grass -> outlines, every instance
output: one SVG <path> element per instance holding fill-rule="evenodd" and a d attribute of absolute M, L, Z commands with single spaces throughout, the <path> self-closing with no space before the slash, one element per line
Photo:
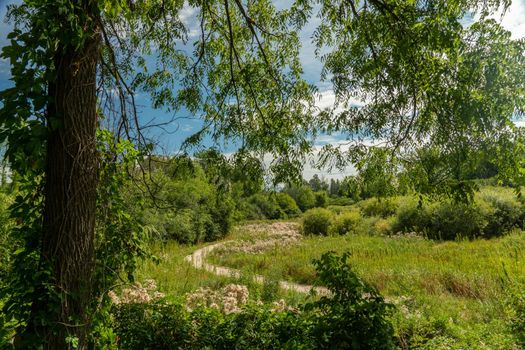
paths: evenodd
<path fill-rule="evenodd" d="M 158 259 L 149 259 L 144 261 L 137 270 L 135 275 L 137 281 L 143 281 L 147 279 L 153 279 L 156 281 L 159 291 L 165 293 L 168 299 L 174 300 L 201 287 L 208 287 L 212 289 L 217 289 L 227 284 L 232 283 L 242 284 L 247 286 L 250 292 L 250 300 L 264 299 L 270 301 L 282 299 L 286 299 L 290 305 L 296 305 L 305 300 L 306 296 L 301 294 L 287 291 L 278 290 L 272 291 L 271 283 L 276 280 L 275 274 L 271 272 L 267 274 L 268 278 L 268 285 L 260 285 L 252 281 L 250 274 L 243 275 L 239 278 L 218 276 L 203 270 L 196 269 L 188 262 L 184 260 L 185 257 L 206 244 L 194 245 L 182 245 L 172 241 L 169 241 L 163 244 L 159 243 L 152 244 L 150 248 L 151 253 Z"/>
<path fill-rule="evenodd" d="M 485 300 L 500 294 L 508 279 L 525 275 L 525 235 L 520 231 L 516 231 L 500 239 L 451 242 L 437 242 L 416 237 L 395 236 L 389 237 L 380 236 L 352 235 L 332 237 L 308 237 L 295 246 L 282 249 L 277 247 L 262 254 L 232 253 L 210 256 L 210 261 L 220 265 L 236 268 L 248 273 L 264 274 L 269 271 L 279 271 L 282 279 L 310 284 L 315 281 L 315 271 L 311 261 L 328 251 L 342 252 L 348 250 L 351 254 L 351 263 L 360 276 L 387 295 L 403 295 L 420 291 L 432 295 L 449 294 L 455 296 Z"/>
<path fill-rule="evenodd" d="M 498 239 L 485 240 L 436 242 L 415 236 L 382 236 L 354 235 L 323 237 L 308 236 L 295 246 L 283 248 L 277 247 L 260 254 L 218 252 L 207 259 L 214 264 L 236 268 L 247 274 L 273 274 L 276 278 L 308 284 L 315 283 L 315 271 L 311 261 L 327 251 L 343 252 L 348 250 L 351 254 L 350 263 L 358 274 L 367 282 L 376 287 L 390 301 L 398 305 L 396 332 L 400 339 L 408 337 L 412 343 L 405 348 L 415 348 L 414 341 L 421 337 L 442 341 L 429 348 L 503 349 L 516 349 L 507 326 L 507 308 L 508 290 L 525 275 L 525 232 L 516 230 Z M 242 236 L 242 232 L 237 232 L 236 236 Z M 441 327 L 447 330 L 440 333 Z M 419 333 L 415 337 L 411 332 Z"/>

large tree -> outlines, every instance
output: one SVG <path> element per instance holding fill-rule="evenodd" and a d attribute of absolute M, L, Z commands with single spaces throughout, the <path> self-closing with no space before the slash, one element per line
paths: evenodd
<path fill-rule="evenodd" d="M 29 0 L 9 10 L 16 27 L 9 36 L 11 44 L 3 49 L 2 56 L 11 60 L 14 86 L 2 92 L 0 142 L 7 140 L 7 157 L 13 170 L 19 174 L 24 187 L 12 211 L 20 223 L 15 234 L 24 240 L 24 248 L 17 251 L 12 282 L 7 291 L 8 299 L 4 311 L 18 322 L 16 345 L 20 347 L 43 347 L 47 349 L 86 348 L 96 302 L 103 292 L 95 280 L 97 190 L 100 162 L 97 152 L 97 127 L 113 123 L 115 143 L 122 138 L 132 140 L 139 147 L 146 147 L 148 142 L 143 136 L 134 98 L 137 91 L 150 93 L 155 108 L 177 109 L 183 106 L 204 119 L 204 127 L 187 141 L 188 145 L 195 144 L 206 134 L 219 141 L 220 137 L 240 139 L 242 148 L 279 154 L 280 164 L 286 164 L 296 154 L 308 148 L 305 125 L 311 88 L 300 79 L 301 70 L 298 58 L 299 39 L 292 29 L 303 22 L 288 11 L 277 11 L 269 1 L 251 1 L 246 3 L 236 0 L 213 1 L 147 0 L 135 1 L 99 0 Z M 198 25 L 190 28 L 183 17 L 189 13 Z"/>
<path fill-rule="evenodd" d="M 388 0 L 324 1 L 320 11 L 323 22 L 314 34 L 314 39 L 324 61 L 324 77 L 333 83 L 337 106 L 323 115 L 319 125 L 327 132 L 343 133 L 349 138 L 348 144 L 338 149 L 330 145 L 325 146 L 323 161 L 335 160 L 335 163 L 374 161 L 375 148 L 390 149 L 393 164 L 384 166 L 394 172 L 399 171 L 395 158 L 400 156 L 401 165 L 410 168 L 423 160 L 416 156 L 421 148 L 436 150 L 434 162 L 445 165 L 440 170 L 440 176 L 420 182 L 416 189 L 424 191 L 441 191 L 458 194 L 462 197 L 471 192 L 469 177 L 471 166 L 482 154 L 494 164 L 499 164 L 500 176 L 522 182 L 519 163 L 523 161 L 522 136 L 512 121 L 525 111 L 525 43 L 524 39 L 514 39 L 494 18 L 497 9 L 504 10 L 511 1 L 482 1 L 460 0 L 436 1 L 418 0 L 408 1 Z"/>

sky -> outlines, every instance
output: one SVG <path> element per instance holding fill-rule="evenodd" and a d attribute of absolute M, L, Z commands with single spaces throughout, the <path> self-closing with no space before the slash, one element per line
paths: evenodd
<path fill-rule="evenodd" d="M 316 85 L 320 93 L 317 103 L 317 107 L 324 108 L 331 107 L 335 100 L 335 95 L 329 82 L 319 80 L 322 66 L 320 61 L 315 57 L 313 45 L 311 39 L 312 33 L 319 23 L 317 18 L 313 18 L 300 34 L 302 45 L 300 56 L 304 71 L 303 78 L 310 83 Z M 199 129 L 201 124 L 199 120 L 192 117 L 186 110 L 180 110 L 176 116 L 183 118 L 169 127 L 174 133 L 166 133 L 161 130 L 154 131 L 154 136 L 168 152 L 176 149 L 184 139 Z M 503 16 L 499 12 L 492 17 L 501 22 L 502 26 L 511 32 L 513 38 L 525 38 L 525 0 L 515 0 Z M 172 118 L 173 114 L 151 108 L 149 100 L 145 95 L 138 94 L 137 103 L 139 107 L 139 112 L 145 119 L 168 120 Z M 4 21 L 8 4 L 18 3 L 22 0 L 0 0 L 0 42 L 0 48 L 8 44 L 7 35 L 11 29 L 10 25 Z M 351 167 L 342 172 L 336 171 L 331 173 L 314 169 L 307 164 L 304 174 L 305 178 L 310 178 L 315 172 L 326 178 L 340 178 L 355 171 Z M 4 59 L 0 59 L 0 90 L 10 86 L 10 77 L 9 62 Z M 319 136 L 316 142 L 317 149 L 328 143 L 336 144 L 341 142 L 345 139 L 344 135 Z M 190 28 L 190 36 L 197 33 L 196 28 L 192 26 L 194 14 L 190 7 L 181 12 L 181 18 L 187 21 Z M 276 1 L 278 7 L 286 7 L 291 1 Z M 519 123 L 525 125 L 525 121 Z"/>

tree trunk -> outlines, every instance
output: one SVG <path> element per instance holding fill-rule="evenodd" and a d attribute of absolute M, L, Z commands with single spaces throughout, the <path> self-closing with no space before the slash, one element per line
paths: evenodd
<path fill-rule="evenodd" d="M 100 35 L 94 35 L 79 50 L 68 47 L 59 48 L 55 57 L 56 78 L 49 86 L 50 103 L 48 113 L 48 127 L 44 214 L 43 219 L 42 262 L 51 269 L 50 281 L 54 291 L 59 295 L 59 308 L 48 316 L 52 324 L 43 326 L 35 325 L 33 330 L 44 344 L 45 349 L 69 349 L 74 347 L 65 338 L 78 339 L 78 349 L 85 349 L 90 320 L 88 313 L 93 294 L 92 285 L 94 266 L 94 237 L 96 210 L 96 194 L 98 178 L 98 163 L 96 147 L 97 112 L 96 81 L 97 64 L 100 53 Z M 45 301 L 35 300 L 33 306 L 33 311 L 50 310 L 50 305 L 42 305 Z M 90 0 L 84 2 L 88 10 Z"/>

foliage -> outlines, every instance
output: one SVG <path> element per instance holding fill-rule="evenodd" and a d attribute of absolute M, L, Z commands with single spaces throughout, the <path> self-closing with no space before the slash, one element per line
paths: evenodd
<path fill-rule="evenodd" d="M 328 191 L 329 187 L 328 183 L 323 179 L 319 178 L 319 174 L 314 174 L 312 178 L 308 181 L 308 184 L 314 192 Z"/>
<path fill-rule="evenodd" d="M 355 201 L 351 198 L 341 196 L 341 197 L 330 198 L 329 201 L 329 206 L 349 206 L 355 203 Z"/>
<path fill-rule="evenodd" d="M 452 0 L 419 1 L 371 1 L 364 7 L 360 1 L 325 1 L 318 11 L 322 23 L 312 36 L 324 64 L 323 77 L 333 82 L 336 99 L 335 107 L 320 116 L 319 126 L 330 133 L 345 135 L 349 141 L 344 147 L 324 146 L 321 159 L 341 165 L 351 161 L 359 165 L 370 158 L 370 154 L 378 151 L 389 164 L 382 169 L 372 166 L 369 173 L 377 184 L 388 180 L 391 176 L 381 177 L 381 173 L 398 171 L 400 167 L 409 168 L 413 166 L 421 170 L 412 183 L 420 191 L 446 193 L 466 200 L 474 188 L 470 180 L 481 154 L 498 168 L 499 176 L 519 183 L 524 180 L 520 166 L 523 156 L 523 131 L 515 128 L 512 120 L 524 110 L 525 99 L 522 93 L 525 83 L 524 64 L 525 40 L 513 38 L 491 15 L 498 7 L 506 8 L 511 1 L 458 1 Z M 420 150 L 432 152 L 432 158 L 406 157 Z M 464 27 L 463 22 L 473 11 L 480 14 L 472 24 Z M 369 192 L 378 195 L 389 187 L 371 186 Z"/>
<path fill-rule="evenodd" d="M 291 196 L 293 198 L 300 209 L 303 212 L 314 207 L 316 203 L 315 194 L 309 186 L 303 185 L 291 185 L 285 187 L 284 192 Z"/>
<path fill-rule="evenodd" d="M 342 348 L 359 349 L 371 348 L 386 349 L 392 348 L 392 326 L 385 319 L 389 312 L 389 307 L 378 294 L 359 279 L 347 265 L 345 257 L 326 255 L 316 263 L 323 283 L 329 283 L 334 295 L 330 298 L 324 297 L 319 301 L 305 304 L 302 311 L 274 310 L 271 304 L 262 305 L 248 304 L 238 313 L 225 314 L 214 308 L 199 308 L 189 311 L 181 302 L 171 303 L 164 301 L 146 304 L 123 304 L 115 305 L 113 311 L 116 332 L 120 340 L 119 346 L 123 349 L 200 349 L 204 348 L 223 349 L 241 348 L 246 349 L 330 349 L 335 343 Z"/>
<path fill-rule="evenodd" d="M 158 163 L 149 174 L 152 182 L 155 186 L 152 195 L 145 194 L 137 188 L 128 198 L 129 205 L 134 208 L 135 214 L 142 224 L 153 228 L 161 239 L 172 239 L 185 244 L 216 240 L 223 237 L 227 234 L 231 227 L 235 208 L 229 186 L 222 186 L 226 180 L 220 181 L 211 170 L 209 164 L 206 165 L 208 173 L 203 170 L 200 164 L 185 157 L 179 157 Z M 140 201 L 145 198 L 143 205 Z"/>
<path fill-rule="evenodd" d="M 136 147 L 151 150 L 140 129 L 135 99 L 138 90 L 151 96 L 153 108 L 179 109 L 184 105 L 191 113 L 203 115 L 204 128 L 188 139 L 185 146 L 196 145 L 206 134 L 217 142 L 223 138 L 243 138 L 243 148 L 282 156 L 272 168 L 275 172 L 302 164 L 297 158 L 311 147 L 306 138 L 312 88 L 300 78 L 302 73 L 298 58 L 298 37 L 294 29 L 305 23 L 288 11 L 278 11 L 270 1 L 256 1 L 246 5 L 240 2 L 191 2 L 172 1 L 160 4 L 156 1 L 38 1 L 28 0 L 9 9 L 15 26 L 9 37 L 10 42 L 2 51 L 2 58 L 10 60 L 13 86 L 0 92 L 0 144 L 7 140 L 6 154 L 11 170 L 21 176 L 22 188 L 15 202 L 18 211 L 12 215 L 22 222 L 14 229 L 22 247 L 16 252 L 11 294 L 6 308 L 19 323 L 22 332 L 26 320 L 44 328 L 45 332 L 35 332 L 28 326 L 28 340 L 37 347 L 39 334 L 49 334 L 52 342 L 64 343 L 64 337 L 50 329 L 52 324 L 62 329 L 74 319 L 58 323 L 57 308 L 61 301 L 50 296 L 48 304 L 41 295 L 53 294 L 53 278 L 62 278 L 58 268 L 50 269 L 43 263 L 48 257 L 39 241 L 43 233 L 55 234 L 41 225 L 43 203 L 53 203 L 59 193 L 42 193 L 48 169 L 53 169 L 49 160 L 58 155 L 46 154 L 46 149 L 54 145 L 52 135 L 84 135 L 83 131 L 89 131 L 89 142 L 80 137 L 78 150 L 84 155 L 97 152 L 93 132 L 104 115 L 115 118 L 107 123 L 115 126 L 115 144 L 123 138 L 136 143 Z M 202 36 L 198 36 L 193 50 L 181 50 L 189 41 L 188 24 L 183 21 L 183 5 L 196 10 Z M 77 77 L 88 83 L 77 85 L 99 94 L 87 100 L 83 95 L 68 94 L 66 98 L 52 90 L 66 86 Z M 83 229 L 82 220 L 93 223 L 95 218 L 86 211 L 73 222 L 88 247 L 93 246 L 94 228 Z M 91 291 L 91 266 L 95 264 L 93 250 L 88 248 L 85 261 L 71 259 L 86 269 L 89 276 L 82 281 Z M 65 331 L 81 334 L 68 339 L 83 348 L 89 321 Z M 82 105 L 86 113 L 74 108 L 69 116 L 76 122 L 63 124 L 66 116 L 55 112 L 55 106 L 61 107 Z M 82 297 L 78 285 L 59 287 L 73 289 L 66 297 L 77 298 L 81 306 L 97 301 Z M 59 189 L 69 189 L 69 178 L 52 177 Z M 87 157 L 93 164 L 82 170 L 96 174 L 98 166 L 96 157 Z M 95 194 L 94 181 L 88 189 L 73 187 L 71 191 Z M 30 305 L 41 303 L 45 305 L 38 313 L 29 313 Z M 216 218 L 223 217 L 224 207 L 210 214 Z M 117 209 L 116 217 L 118 225 L 126 220 Z M 58 206 L 68 214 L 72 212 L 66 202 Z M 81 310 L 71 318 L 88 316 L 87 310 Z M 227 222 L 219 222 L 219 231 L 224 231 Z M 74 62 L 61 64 L 62 58 L 71 58 Z M 92 63 L 84 73 L 84 62 Z M 54 224 L 59 219 L 47 216 Z M 155 63 L 146 65 L 146 57 Z M 42 242 L 54 242 L 55 236 Z M 94 194 L 89 204 L 95 205 Z M 59 268 L 64 260 L 56 263 Z"/>
<path fill-rule="evenodd" d="M 190 312 L 182 304 L 153 303 L 155 304 L 127 304 L 115 307 L 114 315 L 116 322 L 116 329 L 120 339 L 120 349 L 201 349 L 205 348 L 222 349 L 232 349 L 236 348 L 251 349 L 294 349 L 298 348 L 307 349 L 315 349 L 315 343 L 309 337 L 309 322 L 301 317 L 290 312 L 272 311 L 270 306 L 253 305 L 244 308 L 242 312 L 225 315 L 215 308 L 199 308 Z"/>
<path fill-rule="evenodd" d="M 341 182 L 340 188 L 340 192 L 343 197 L 347 197 L 352 199 L 354 202 L 357 201 L 361 199 L 360 184 L 360 180 L 358 177 L 354 176 L 346 176 Z"/>
<path fill-rule="evenodd" d="M 13 225 L 9 213 L 8 208 L 13 201 L 13 195 L 8 192 L 6 187 L 0 187 L 0 289 L 2 282 L 6 280 L 6 276 L 10 265 L 9 259 L 10 261 L 11 252 L 15 250 L 14 240 L 10 235 L 10 230 Z"/>
<path fill-rule="evenodd" d="M 258 193 L 248 198 L 247 201 L 250 205 L 243 214 L 243 218 L 248 219 L 283 219 L 292 218 L 298 216 L 301 212 L 294 200 L 286 193 L 279 192 L 275 193 L 269 193 L 261 192 L 263 193 Z"/>
<path fill-rule="evenodd" d="M 395 214 L 398 208 L 400 202 L 404 202 L 401 198 L 393 197 L 389 197 L 385 198 L 371 198 L 364 200 L 358 202 L 357 205 L 365 216 L 377 216 L 385 218 Z"/>
<path fill-rule="evenodd" d="M 98 190 L 97 213 L 97 223 L 95 245 L 95 249 L 97 253 L 97 269 L 95 274 L 97 283 L 96 290 L 104 291 L 111 287 L 121 276 L 123 271 L 129 279 L 133 279 L 133 273 L 136 267 L 137 261 L 146 256 L 144 245 L 147 235 L 147 229 L 134 217 L 126 197 L 126 192 L 122 191 L 123 187 L 131 186 L 133 179 L 130 175 L 130 170 L 142 156 L 129 141 L 114 142 L 112 133 L 102 129 L 98 134 L 101 171 Z M 120 158 L 117 163 L 114 159 L 114 154 L 119 154 Z"/>
<path fill-rule="evenodd" d="M 486 187 L 482 189 L 480 193 L 475 196 L 473 204 L 445 200 L 437 201 L 433 203 L 419 203 L 415 198 L 411 199 L 407 197 L 400 205 L 396 215 L 396 221 L 393 228 L 394 232 L 400 231 L 405 232 L 415 231 L 425 233 L 429 238 L 442 239 L 453 239 L 461 237 L 470 238 L 499 236 L 513 228 L 522 228 L 524 224 L 523 217 L 525 209 L 522 203 L 516 199 L 515 194 L 511 189 Z"/>
<path fill-rule="evenodd" d="M 361 280 L 348 264 L 349 253 L 343 253 L 340 257 L 332 252 L 321 255 L 320 259 L 314 261 L 320 284 L 326 286 L 333 294 L 329 297 L 323 296 L 320 300 L 306 306 L 306 310 L 314 310 L 317 316 L 314 320 L 314 334 L 322 348 L 369 349 L 394 349 L 393 336 L 393 327 L 387 318 L 390 312 L 390 305 L 386 303 L 378 291 Z"/>
<path fill-rule="evenodd" d="M 239 269 L 243 273 L 266 275 L 270 273 L 280 279 L 305 284 L 313 284 L 319 275 L 310 261 L 328 251 L 350 252 L 349 261 L 352 267 L 363 280 L 376 287 L 387 300 L 397 306 L 392 318 L 398 345 L 403 349 L 517 349 L 521 348 L 513 338 L 516 334 L 506 322 L 514 320 L 515 297 L 524 294 L 521 285 L 511 288 L 514 280 L 521 279 L 525 271 L 525 233 L 517 229 L 500 238 L 448 241 L 434 241 L 415 235 L 369 236 L 365 230 L 350 235 L 322 237 L 314 236 L 304 237 L 298 245 L 283 247 L 277 246 L 260 254 L 231 253 L 212 256 L 210 260 L 215 264 Z"/>
<path fill-rule="evenodd" d="M 396 166 L 392 164 L 389 158 L 391 155 L 387 149 L 379 147 L 370 147 L 365 157 L 357 163 L 359 183 L 359 196 L 364 199 L 374 197 L 380 198 L 394 195 L 397 191 L 395 182 L 396 178 L 395 169 L 396 171 Z"/>
<path fill-rule="evenodd" d="M 320 191 L 322 192 L 316 192 L 315 195 L 315 207 L 325 208 L 327 205 L 329 200 L 328 198 L 328 194 L 324 191 Z"/>
<path fill-rule="evenodd" d="M 328 235 L 330 226 L 331 226 L 333 219 L 333 213 L 327 209 L 323 208 L 314 208 L 305 212 L 302 219 L 302 229 L 304 234 L 310 235 Z"/>
<path fill-rule="evenodd" d="M 342 212 L 338 215 L 334 219 L 332 224 L 329 229 L 331 233 L 342 235 L 354 232 L 357 227 L 361 222 L 362 219 L 359 211 L 352 210 L 354 211 L 348 211 Z"/>
<path fill-rule="evenodd" d="M 278 192 L 274 194 L 276 202 L 277 202 L 281 211 L 285 213 L 285 216 L 281 218 L 292 218 L 298 216 L 301 212 L 298 206 L 292 197 L 287 194 L 287 193 L 282 192 Z"/>

